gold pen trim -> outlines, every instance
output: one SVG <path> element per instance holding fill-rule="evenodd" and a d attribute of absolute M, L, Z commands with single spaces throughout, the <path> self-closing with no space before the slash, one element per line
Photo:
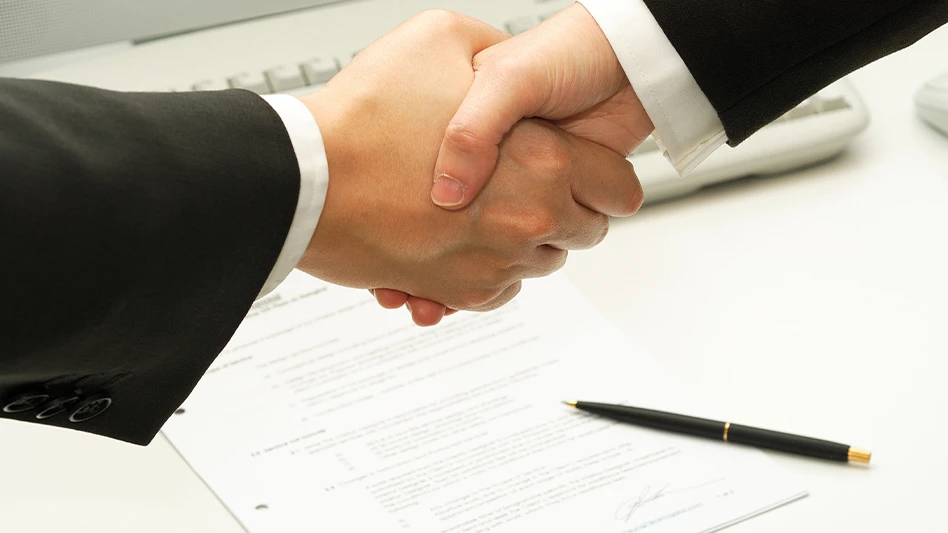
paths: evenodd
<path fill-rule="evenodd" d="M 871 459 L 871 452 L 851 447 L 848 451 L 848 461 L 864 463 L 869 463 Z"/>
<path fill-rule="evenodd" d="M 723 441 L 727 442 L 728 440 L 728 433 L 730 425 L 730 421 L 726 422 L 725 422 L 723 434 Z"/>

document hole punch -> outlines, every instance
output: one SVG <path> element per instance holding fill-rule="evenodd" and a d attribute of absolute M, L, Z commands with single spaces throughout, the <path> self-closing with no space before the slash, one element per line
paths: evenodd
<path fill-rule="evenodd" d="M 186 411 L 184 408 L 180 408 L 174 411 L 175 416 L 176 415 L 182 415 L 186 413 Z"/>
<path fill-rule="evenodd" d="M 269 509 L 269 506 L 266 504 L 261 504 L 259 505 L 258 505 L 254 508 L 258 511 L 264 511 Z"/>

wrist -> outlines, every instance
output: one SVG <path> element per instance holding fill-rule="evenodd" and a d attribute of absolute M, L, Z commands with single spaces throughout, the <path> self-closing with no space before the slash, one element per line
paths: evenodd
<path fill-rule="evenodd" d="M 635 90 L 614 46 L 605 28 L 599 23 L 604 13 L 599 13 L 597 18 L 594 7 L 602 2 L 594 0 L 586 0 L 574 4 L 569 8 L 567 24 L 575 25 L 587 49 L 587 54 L 597 66 L 599 88 L 609 94 L 604 101 L 599 103 L 600 107 L 599 112 L 609 116 L 626 131 L 610 140 L 596 139 L 597 135 L 593 134 L 587 136 L 627 156 L 654 131 L 654 124 Z M 614 144 L 614 139 L 621 139 L 632 141 L 627 144 Z"/>
<path fill-rule="evenodd" d="M 385 211 L 385 201 L 378 197 L 374 184 L 368 185 L 365 180 L 381 174 L 371 165 L 391 142 L 382 132 L 366 122 L 365 117 L 379 117 L 378 104 L 371 94 L 360 90 L 338 90 L 330 84 L 316 93 L 300 98 L 313 117 L 322 132 L 328 172 L 328 186 L 321 218 L 298 265 L 298 269 L 322 280 L 341 285 L 363 287 L 352 280 L 353 263 L 371 264 L 374 251 L 372 239 L 375 211 Z"/>
<path fill-rule="evenodd" d="M 576 2 L 561 13 L 562 18 L 557 23 L 562 24 L 563 38 L 574 36 L 582 40 L 584 52 L 576 58 L 588 67 L 592 66 L 592 72 L 605 95 L 611 95 L 622 87 L 629 84 L 629 80 L 611 43 L 596 19 L 582 3 Z"/>
<path fill-rule="evenodd" d="M 298 269 L 322 279 L 326 279 L 322 273 L 327 256 L 324 233 L 327 226 L 331 226 L 331 219 L 336 211 L 332 192 L 338 181 L 344 179 L 343 171 L 352 155 L 348 149 L 349 143 L 345 141 L 346 131 L 342 108 L 345 102 L 334 97 L 328 87 L 299 99 L 313 117 L 321 133 L 328 171 L 328 185 L 321 223 L 317 225 L 303 254 L 297 265 Z"/>

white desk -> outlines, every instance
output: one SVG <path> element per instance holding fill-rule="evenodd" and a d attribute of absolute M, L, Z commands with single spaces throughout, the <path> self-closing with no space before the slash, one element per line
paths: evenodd
<path fill-rule="evenodd" d="M 634 218 L 616 223 L 608 240 L 595 251 L 574 254 L 566 273 L 598 307 L 705 399 L 707 415 L 850 442 L 875 451 L 871 468 L 850 467 L 773 454 L 778 463 L 803 475 L 812 496 L 727 531 L 948 532 L 948 431 L 941 424 L 948 419 L 948 160 L 948 141 L 914 118 L 911 96 L 925 79 L 947 69 L 948 29 L 942 29 L 914 48 L 866 68 L 852 77 L 873 112 L 872 126 L 844 156 L 828 164 L 777 178 L 734 184 L 684 200 L 648 208 Z M 86 435 L 24 424 L 0 424 L 0 531 L 22 533 L 209 533 L 239 533 L 243 530 L 162 438 L 144 449 Z"/>

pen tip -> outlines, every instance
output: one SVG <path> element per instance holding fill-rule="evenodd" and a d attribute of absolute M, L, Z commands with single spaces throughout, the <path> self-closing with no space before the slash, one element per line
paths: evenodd
<path fill-rule="evenodd" d="M 578 403 L 577 401 L 573 400 L 567 400 L 569 401 L 565 401 L 562 403 L 571 407 L 576 407 Z"/>

